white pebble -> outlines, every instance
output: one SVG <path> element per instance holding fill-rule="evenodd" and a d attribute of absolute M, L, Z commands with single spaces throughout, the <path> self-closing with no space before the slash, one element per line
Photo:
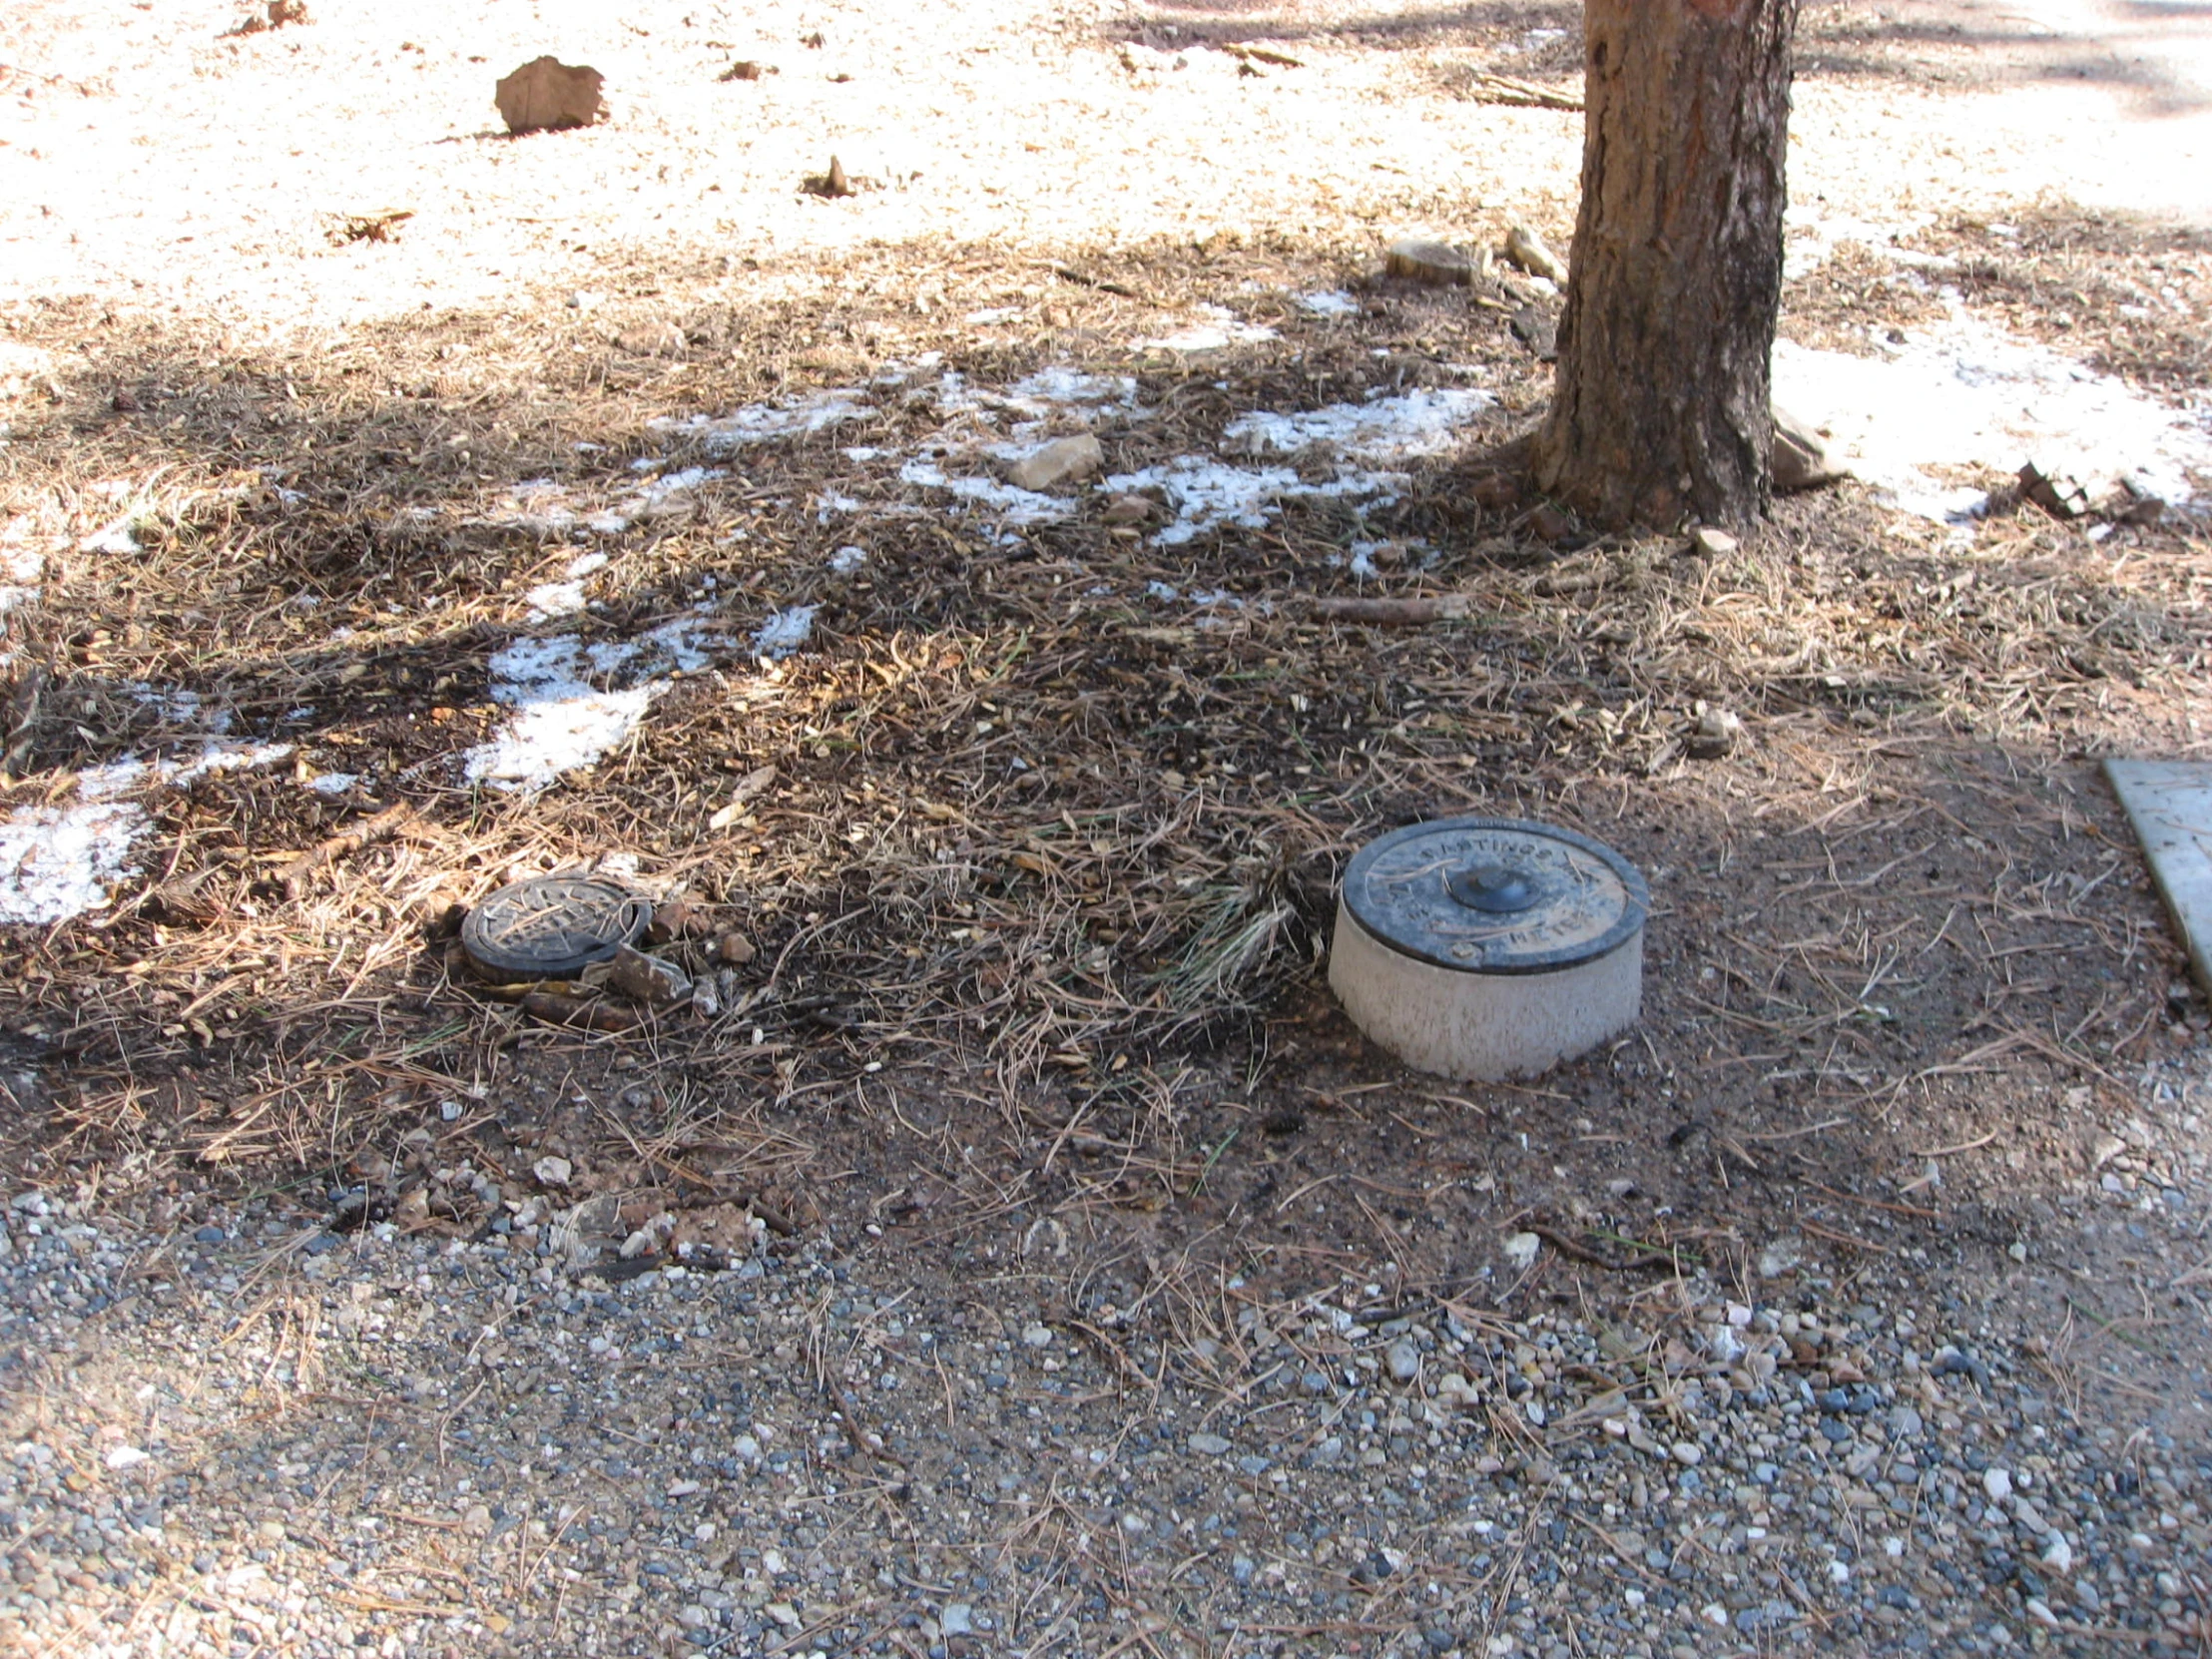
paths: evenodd
<path fill-rule="evenodd" d="M 1674 1443 L 1670 1449 L 1675 1459 L 1687 1466 L 1694 1466 L 1702 1461 L 1703 1451 L 1694 1441 L 1682 1440 Z"/>
<path fill-rule="evenodd" d="M 2073 1554 L 2070 1544 L 2062 1534 L 2052 1532 L 2048 1545 L 2040 1557 L 2042 1564 L 2055 1573 L 2063 1576 L 2071 1573 L 2073 1565 Z"/>
<path fill-rule="evenodd" d="M 1983 1484 L 1987 1496 L 1993 1501 L 2002 1501 L 2012 1494 L 2012 1481 L 2009 1471 L 2001 1467 L 1993 1466 L 1984 1471 Z"/>

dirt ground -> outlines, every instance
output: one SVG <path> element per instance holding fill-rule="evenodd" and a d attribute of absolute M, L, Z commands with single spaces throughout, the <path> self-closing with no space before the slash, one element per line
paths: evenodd
<path fill-rule="evenodd" d="M 239 35 L 239 7 L 19 0 L 0 51 L 0 518 L 25 591 L 8 614 L 8 808 L 62 811 L 91 768 L 252 740 L 289 753 L 145 789 L 151 827 L 104 906 L 0 936 L 7 1182 L 155 1202 L 180 1230 L 249 1193 L 277 1217 L 476 1231 L 494 1216 L 459 1164 L 521 1194 L 548 1155 L 640 1214 L 746 1215 L 950 1286 L 1050 1229 L 1069 1306 L 1116 1278 L 1231 1264 L 1263 1300 L 1371 1280 L 1396 1302 L 1605 1305 L 1670 1272 L 1842 1305 L 1910 1294 L 2034 1342 L 2073 1408 L 2202 1445 L 2212 1378 L 2204 1305 L 2206 1016 L 2097 762 L 2108 754 L 2205 754 L 2208 540 L 2190 512 L 2085 532 L 2004 494 L 1969 538 L 1893 510 L 1857 483 L 1787 500 L 1735 554 L 1685 555 L 1676 538 L 1537 537 L 1526 501 L 1481 493 L 1469 457 L 1541 408 L 1550 372 L 1508 325 L 1539 288 L 1424 289 L 1378 276 L 1382 243 L 1414 232 L 1488 244 L 1521 219 L 1568 246 L 1580 118 L 1502 101 L 1498 81 L 1572 94 L 1576 9 L 1555 4 L 501 6 L 314 6 L 312 22 Z M 1945 265 L 1955 303 L 2202 421 L 2212 257 L 2203 228 L 2120 211 L 2190 204 L 2192 83 L 1998 32 L 1986 12 L 1809 5 L 1792 155 L 1793 248 L 1830 249 L 1789 288 L 1784 335 L 1849 350 L 1939 305 L 1889 251 Z M 1391 826 L 1456 811 L 1550 819 L 1619 846 L 1652 882 L 1644 1018 L 1627 1039 L 1525 1086 L 1449 1087 L 1400 1069 L 1345 1023 L 1323 978 L 1336 879 L 1353 848 Z M 945 376 L 995 395 L 1055 365 L 1129 382 L 1086 426 L 1130 477 L 1225 439 L 1240 414 L 1480 386 L 1496 405 L 1385 501 L 1311 497 L 1175 544 L 1085 509 L 1043 524 L 951 513 L 902 465 L 962 418 Z M 541 1020 L 453 971 L 450 916 L 514 875 L 614 857 L 648 891 L 698 893 L 712 925 L 674 951 L 705 973 L 720 932 L 745 936 L 726 1011 L 600 1031 Z M 494 654 L 539 633 L 615 642 L 699 614 L 738 634 L 809 605 L 813 640 L 781 661 L 730 648 L 672 679 L 622 746 L 539 794 L 488 789 L 463 766 L 510 714 L 490 692 Z M 495 129 L 491 82 L 542 49 L 607 72 L 611 121 L 515 141 Z M 655 422 L 887 384 L 857 415 L 717 457 Z M 601 505 L 694 462 L 727 469 L 604 538 L 516 507 L 525 480 Z M 1331 622 L 1313 599 L 1464 594 L 1463 618 L 1413 630 Z M 1540 1276 L 1504 1287 L 1498 1241 L 1530 1228 L 1555 1245 Z M 1747 723 L 1733 754 L 1698 760 L 1687 741 L 1709 707 Z M 835 155 L 861 188 L 839 201 L 801 188 Z M 568 579 L 590 604 L 550 622 L 542 590 Z M 1227 320 L 1218 350 L 1155 342 Z"/>

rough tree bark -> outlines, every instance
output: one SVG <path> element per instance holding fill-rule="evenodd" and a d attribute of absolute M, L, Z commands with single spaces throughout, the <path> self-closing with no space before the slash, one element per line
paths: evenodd
<path fill-rule="evenodd" d="M 1585 0 L 1586 122 L 1581 199 L 1558 349 L 1555 397 L 1533 441 L 1534 481 L 1549 495 L 1595 523 L 1671 527 L 1688 518 L 1742 523 L 1765 511 L 1771 496 L 1770 360 L 1780 293 L 1790 56 L 1799 0 Z"/>

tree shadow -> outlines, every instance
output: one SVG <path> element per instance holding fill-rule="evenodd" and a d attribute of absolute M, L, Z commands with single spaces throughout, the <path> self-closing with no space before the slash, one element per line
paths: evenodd
<path fill-rule="evenodd" d="M 1854 0 L 1807 6 L 1798 37 L 1796 73 L 1803 79 L 1964 82 L 1986 86 L 2085 81 L 2120 92 L 2142 114 L 2158 117 L 2191 115 L 2212 104 L 2212 90 L 2156 58 L 2129 54 L 2140 38 L 2123 32 L 2063 34 L 2023 23 L 2009 13 L 1946 6 L 1933 16 L 1867 7 Z M 1318 19 L 1246 0 L 1180 0 L 1137 20 L 1114 25 L 1108 37 L 1165 51 L 1258 41 L 1334 43 L 1361 48 L 1403 52 L 1438 46 L 1485 47 L 1501 53 L 1495 69 L 1568 78 L 1580 72 L 1580 6 L 1544 0 L 1407 8 Z M 2193 31 L 2203 7 L 2144 5 L 2118 8 L 2127 17 Z M 1534 31 L 1558 31 L 1560 36 L 1529 47 L 1524 38 Z"/>
<path fill-rule="evenodd" d="M 1398 1159 L 1385 1114 L 1343 1113 L 1375 1088 L 1422 1125 L 1424 1155 L 1515 1172 L 1409 1262 L 1435 1287 L 1465 1289 L 1473 1231 L 1519 1206 L 1561 1213 L 1591 1177 L 1622 1180 L 1686 1229 L 1817 1213 L 1896 1181 L 1917 1147 L 2018 1132 L 2021 1161 L 1955 1184 L 1945 1250 L 1992 1252 L 2055 1218 L 2077 1122 L 2061 1102 L 2163 1051 L 2175 957 L 2114 810 L 2078 753 L 2117 730 L 2105 702 L 2163 684 L 2203 648 L 2185 532 L 2119 579 L 2087 543 L 2028 514 L 1971 554 L 1895 536 L 1882 509 L 1853 492 L 1785 504 L 1769 537 L 1717 562 L 1626 539 L 1563 554 L 1528 535 L 1521 504 L 1479 505 L 1450 455 L 1406 458 L 1387 493 L 1304 497 L 1168 544 L 1107 508 L 1158 483 L 1069 491 L 1064 515 L 1020 523 L 1011 497 L 953 497 L 930 477 L 989 476 L 989 444 L 1083 428 L 1117 472 L 1253 462 L 1228 437 L 1240 414 L 1350 408 L 1480 384 L 1517 399 L 1542 377 L 1495 315 L 1458 290 L 1361 285 L 1353 317 L 1303 308 L 1280 250 L 1217 257 L 1106 249 L 1020 326 L 950 317 L 916 337 L 910 288 L 990 262 L 882 250 L 868 276 L 792 302 L 695 301 L 672 276 L 653 304 L 685 345 L 623 346 L 650 318 L 456 312 L 391 324 L 360 357 L 231 356 L 152 327 L 57 372 L 62 399 L 18 420 L 7 464 L 19 498 L 70 501 L 41 602 L 10 617 L 16 681 L 46 673 L 5 808 L 64 811 L 90 768 L 134 757 L 189 761 L 209 739 L 292 746 L 290 757 L 138 788 L 147 828 L 104 908 L 5 932 L 0 1004 L 47 1090 L 8 1125 L 19 1165 L 241 1174 L 293 1189 L 303 1225 L 337 1189 L 389 1207 L 461 1160 L 521 1192 L 550 1138 L 672 1208 L 779 1192 L 795 1141 L 880 1198 L 950 1134 L 1003 1160 L 1002 1210 L 1033 1220 L 1093 1183 L 1194 1238 L 1246 1203 L 1234 1237 L 1364 1248 L 1358 1211 L 1282 1218 L 1282 1196 L 1355 1160 Z M 1351 848 L 1387 827 L 1453 811 L 1539 817 L 1598 833 L 1650 871 L 1659 900 L 1639 1034 L 1547 1080 L 1592 1127 L 1568 1177 L 1518 1151 L 1520 1092 L 1468 1087 L 1475 1111 L 1431 1124 L 1436 1089 L 1361 1043 L 1321 988 L 1337 873 Z M 713 925 L 666 948 L 722 996 L 720 1014 L 638 1015 L 621 1031 L 554 1023 L 468 983 L 449 953 L 450 914 L 521 871 L 598 865 L 632 855 L 636 880 L 699 893 Z M 584 695 L 656 688 L 621 739 L 541 794 L 499 790 L 466 760 L 515 722 L 494 658 L 529 641 L 571 650 Z M 1161 290 L 1171 275 L 1262 335 L 1196 353 L 1139 346 L 1157 325 L 1115 291 Z M 1413 630 L 1330 622 L 1313 598 L 1459 593 L 1464 616 Z M 734 1177 L 693 1190 L 626 1140 L 613 1101 L 646 1084 L 662 1159 L 708 1144 Z M 602 653 L 676 623 L 719 635 L 688 667 Z M 1733 759 L 1694 761 L 1686 743 L 1710 704 L 1741 711 L 1753 735 Z M 84 549 L 115 501 L 95 480 L 144 486 L 131 556 Z M 751 648 L 765 620 L 813 605 L 814 637 L 781 661 Z M 1081 408 L 1016 389 L 1052 368 L 1093 376 Z M 743 408 L 742 444 L 653 420 Z M 584 606 L 533 620 L 528 594 L 571 579 Z M 621 503 L 701 466 L 664 516 Z M 1288 462 L 1279 490 L 1339 477 L 1320 451 Z M 1666 1221 L 1622 1201 L 1604 1224 L 1631 1233 Z M 1303 1141 L 1257 1132 L 1261 1120 L 1321 1124 Z M 805 429 L 836 391 L 859 412 Z M 956 1162 L 945 1187 L 986 1202 Z"/>

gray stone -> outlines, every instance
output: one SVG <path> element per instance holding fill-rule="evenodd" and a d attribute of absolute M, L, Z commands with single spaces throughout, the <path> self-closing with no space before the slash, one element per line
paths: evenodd
<path fill-rule="evenodd" d="M 1851 475 L 1848 467 L 1832 456 L 1827 441 L 1818 428 L 1777 406 L 1773 410 L 1774 438 L 1771 471 L 1774 489 L 1786 493 L 1816 488 Z"/>
<path fill-rule="evenodd" d="M 1043 491 L 1060 484 L 1090 476 L 1104 466 L 1104 452 L 1098 438 L 1087 434 L 1049 441 L 1008 466 L 1006 477 L 1011 484 L 1024 490 Z"/>
<path fill-rule="evenodd" d="M 667 1007 L 683 1002 L 694 993 L 691 978 L 676 964 L 625 945 L 618 950 L 610 965 L 609 982 L 623 994 L 653 1007 Z"/>
<path fill-rule="evenodd" d="M 1205 1456 L 1218 1456 L 1226 1454 L 1231 1448 L 1232 1442 L 1223 1436 L 1208 1432 L 1199 1432 L 1191 1435 L 1186 1443 L 1194 1454 Z"/>
<path fill-rule="evenodd" d="M 1385 1358 L 1391 1378 L 1399 1383 L 1410 1383 L 1418 1377 L 1420 1358 L 1417 1346 L 1408 1339 L 1401 1339 L 1388 1346 Z"/>

